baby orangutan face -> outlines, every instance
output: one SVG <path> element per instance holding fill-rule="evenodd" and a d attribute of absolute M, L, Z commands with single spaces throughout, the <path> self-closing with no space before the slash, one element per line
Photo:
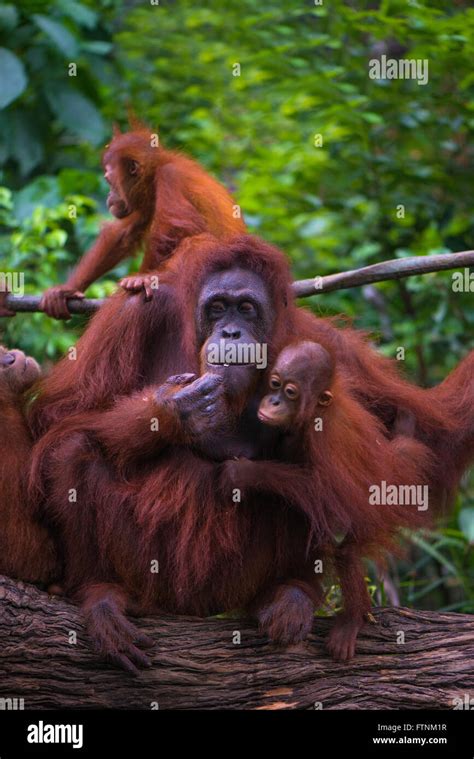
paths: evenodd
<path fill-rule="evenodd" d="M 4 347 L 0 345 L 0 388 L 6 388 L 15 394 L 20 393 L 29 388 L 39 377 L 41 373 L 40 367 L 34 359 L 25 355 L 21 350 L 8 350 Z"/>
<path fill-rule="evenodd" d="M 329 353 L 318 343 L 304 341 L 287 347 L 279 355 L 272 371 L 269 384 L 271 392 L 262 399 L 258 412 L 258 417 L 262 423 L 275 427 L 284 428 L 299 426 L 305 422 L 318 406 L 328 406 L 332 401 L 332 394 L 329 389 L 333 381 L 334 363 Z"/>

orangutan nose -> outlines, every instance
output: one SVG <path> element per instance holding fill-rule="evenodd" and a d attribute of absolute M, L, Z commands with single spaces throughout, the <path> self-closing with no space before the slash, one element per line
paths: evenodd
<path fill-rule="evenodd" d="M 14 354 L 10 353 L 7 353 L 0 357 L 0 365 L 4 366 L 8 366 L 12 365 L 15 361 L 16 360 Z"/>

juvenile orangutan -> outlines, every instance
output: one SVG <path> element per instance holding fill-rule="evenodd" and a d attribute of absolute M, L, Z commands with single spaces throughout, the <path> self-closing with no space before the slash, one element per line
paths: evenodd
<path fill-rule="evenodd" d="M 65 284 L 56 285 L 45 292 L 41 305 L 46 314 L 56 318 L 69 318 L 67 298 L 82 298 L 88 286 L 116 266 L 119 262 L 136 254 L 140 248 L 144 247 L 144 256 L 138 273 L 121 279 L 120 285 L 129 292 L 143 292 L 147 301 L 151 298 L 153 283 L 150 273 L 157 270 L 184 238 L 207 232 L 222 240 L 234 235 L 243 234 L 246 230 L 239 208 L 226 188 L 206 172 L 200 164 L 180 152 L 167 150 L 158 143 L 157 136 L 143 126 L 124 133 L 115 128 L 112 141 L 106 148 L 103 158 L 104 176 L 110 187 L 107 205 L 115 220 L 103 227 L 96 241 L 79 262 Z M 5 308 L 0 299 L 0 315 L 14 315 Z"/>

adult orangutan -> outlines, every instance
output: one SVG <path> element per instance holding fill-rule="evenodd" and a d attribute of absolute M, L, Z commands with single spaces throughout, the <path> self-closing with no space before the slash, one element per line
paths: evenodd
<path fill-rule="evenodd" d="M 23 412 L 22 400 L 24 393 L 40 375 L 40 369 L 36 361 L 18 350 L 8 350 L 0 345 L 0 419 L 2 430 L 0 441 L 0 573 L 32 582 L 47 583 L 57 577 L 58 563 L 53 542 L 46 529 L 38 523 L 32 510 L 28 505 L 25 473 L 29 466 L 32 442 Z"/>
<path fill-rule="evenodd" d="M 237 206 L 228 191 L 196 162 L 179 152 L 166 150 L 157 144 L 155 135 L 143 127 L 123 134 L 116 129 L 112 140 L 103 157 L 105 177 L 111 188 L 106 205 L 117 220 L 104 226 L 97 240 L 81 260 L 64 285 L 55 286 L 46 291 L 41 302 L 42 311 L 55 318 L 69 318 L 67 298 L 82 298 L 87 287 L 126 258 L 133 256 L 143 246 L 145 251 L 139 275 L 132 275 L 121 280 L 121 286 L 131 292 L 144 291 L 146 299 L 151 297 L 152 282 L 146 274 L 158 269 L 163 260 L 170 256 L 183 238 L 208 231 L 220 239 L 244 233 L 246 228 Z M 13 314 L 3 307 L 3 316 Z"/>
<path fill-rule="evenodd" d="M 298 490 L 299 481 L 289 480 L 282 496 L 264 496 L 236 508 L 223 508 L 216 463 L 197 452 L 202 435 L 219 434 L 230 410 L 241 422 L 239 437 L 253 436 L 257 410 L 266 387 L 266 373 L 251 366 L 227 366 L 218 375 L 208 375 L 172 390 L 165 382 L 172 374 L 199 372 L 199 355 L 206 340 L 268 344 L 268 362 L 272 366 L 280 350 L 297 338 L 318 341 L 333 357 L 346 383 L 348 396 L 360 397 L 392 426 L 400 409 L 415 417 L 417 438 L 423 437 L 435 453 L 442 437 L 454 447 L 462 445 L 471 422 L 460 418 L 452 394 L 472 395 L 472 384 L 464 390 L 468 375 L 461 365 L 440 405 L 437 394 L 414 387 L 399 376 L 393 363 L 377 355 L 354 330 L 337 330 L 330 321 L 318 319 L 293 304 L 287 261 L 280 252 L 256 238 L 243 236 L 224 243 L 205 235 L 185 240 L 167 264 L 149 303 L 118 293 L 97 313 L 79 342 L 77 361 L 63 360 L 44 383 L 30 419 L 39 439 L 34 453 L 32 484 L 46 495 L 46 508 L 61 535 L 66 557 L 66 590 L 83 598 L 91 635 L 100 651 L 127 668 L 144 663 L 144 655 L 133 641 L 135 633 L 124 612 L 149 613 L 159 610 L 203 614 L 234 607 L 252 609 L 274 641 L 300 641 L 308 632 L 314 608 L 321 600 L 320 580 L 313 570 L 314 556 L 307 553 L 311 523 L 304 511 L 288 507 L 289 487 Z M 459 475 L 454 462 L 448 457 L 438 463 L 450 484 Z M 66 502 L 71 489 L 77 490 L 77 503 Z"/>
<path fill-rule="evenodd" d="M 216 464 L 189 450 L 214 418 L 217 431 L 222 421 L 218 411 L 224 401 L 234 409 L 252 401 L 261 379 L 253 366 L 227 367 L 226 378 L 209 374 L 169 395 L 160 386 L 172 371 L 197 370 L 201 345 L 217 330 L 214 339 L 251 342 L 279 341 L 286 336 L 287 323 L 284 302 L 289 296 L 290 279 L 285 260 L 269 246 L 249 238 L 223 248 L 212 240 L 200 250 L 200 275 L 183 279 L 180 267 L 165 272 L 167 276 L 149 304 L 118 296 L 113 299 L 129 327 L 146 313 L 146 321 L 136 333 L 141 345 L 126 356 L 119 349 L 115 357 L 115 370 L 124 397 L 118 399 L 118 385 L 110 390 L 102 373 L 100 351 L 93 366 L 106 383 L 89 409 L 61 418 L 36 445 L 34 472 L 45 488 L 48 515 L 57 528 L 65 555 L 65 589 L 83 599 L 90 632 L 97 647 L 110 658 L 128 668 L 145 661 L 123 611 L 142 613 L 164 609 L 205 613 L 252 603 L 259 591 L 275 583 L 290 606 L 297 639 L 300 629 L 298 601 L 305 617 L 320 597 L 319 583 L 305 555 L 307 525 L 299 513 L 262 501 L 258 510 L 223 510 L 215 485 Z M 40 405 L 64 369 L 68 375 L 71 365 L 63 363 L 46 382 Z M 89 329 L 80 343 L 76 373 L 85 355 L 83 345 L 91 336 Z M 66 495 L 75 489 L 75 504 L 69 504 Z M 102 330 L 104 347 L 107 342 L 107 330 Z M 223 298 L 226 304 L 223 315 L 219 303 Z M 286 579 L 281 592 L 279 577 Z M 159 573 L 151 571 L 158 561 Z"/>

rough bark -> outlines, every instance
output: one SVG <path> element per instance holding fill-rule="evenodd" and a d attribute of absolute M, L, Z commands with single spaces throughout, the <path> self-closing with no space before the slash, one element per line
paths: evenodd
<path fill-rule="evenodd" d="M 315 620 L 313 632 L 306 643 L 283 650 L 269 644 L 250 623 L 235 619 L 199 619 L 166 615 L 140 620 L 138 626 L 156 639 L 152 669 L 134 677 L 101 663 L 91 649 L 77 607 L 61 599 L 49 596 L 35 587 L 0 577 L 0 699 L 23 698 L 25 709 L 88 708 L 164 709 L 400 709 L 406 708 L 453 709 L 453 699 L 474 695 L 474 616 L 451 613 L 438 613 L 389 608 L 374 610 L 375 624 L 367 624 L 361 635 L 356 658 L 348 664 L 335 663 L 326 656 L 324 644 L 331 622 L 328 618 Z M 405 643 L 396 642 L 401 632 L 405 638 Z M 69 642 L 76 633 L 77 643 Z"/>

